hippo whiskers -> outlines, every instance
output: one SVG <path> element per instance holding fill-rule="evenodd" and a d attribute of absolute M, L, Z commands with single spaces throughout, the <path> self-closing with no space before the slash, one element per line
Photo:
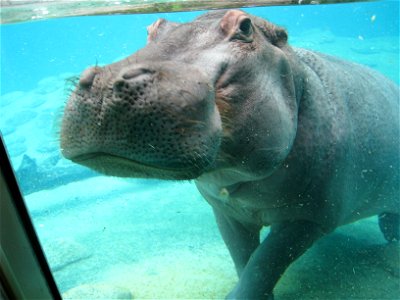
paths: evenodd
<path fill-rule="evenodd" d="M 399 88 L 387 78 L 368 68 L 316 52 L 290 47 L 286 30 L 262 19 L 237 10 L 207 12 L 190 23 L 180 24 L 160 19 L 148 28 L 148 42 L 145 47 L 127 58 L 104 67 L 95 66 L 84 71 L 65 108 L 60 137 L 62 153 L 68 159 L 113 176 L 152 178 L 175 180 L 194 180 L 200 192 L 213 208 L 218 226 L 236 267 L 239 281 L 228 295 L 227 299 L 272 299 L 274 287 L 289 265 L 306 251 L 317 240 L 337 227 L 370 216 L 379 215 L 379 227 L 388 241 L 398 241 L 400 221 L 399 176 Z M 259 240 L 262 226 L 270 226 L 270 232 L 264 240 Z"/>

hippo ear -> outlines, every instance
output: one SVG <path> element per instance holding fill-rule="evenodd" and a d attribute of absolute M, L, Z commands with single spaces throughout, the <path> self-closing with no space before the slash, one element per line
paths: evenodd
<path fill-rule="evenodd" d="M 250 18 L 247 14 L 240 10 L 228 10 L 225 14 L 221 20 L 220 25 L 220 29 L 221 27 L 223 33 L 231 40 L 240 40 L 246 42 L 253 42 L 253 28 L 252 23 Z"/>
<path fill-rule="evenodd" d="M 265 37 L 274 45 L 279 47 L 283 46 L 287 43 L 288 37 L 287 31 L 283 28 L 275 25 L 261 18 L 257 17 L 253 17 L 253 22 L 256 27 L 261 30 Z"/>
<path fill-rule="evenodd" d="M 147 43 L 151 42 L 159 38 L 161 32 L 164 32 L 169 30 L 175 27 L 179 24 L 177 23 L 170 22 L 162 18 L 161 18 L 156 21 L 147 27 L 147 31 L 148 35 L 147 39 Z"/>
<path fill-rule="evenodd" d="M 148 43 L 156 39 L 158 29 L 162 26 L 162 24 L 166 22 L 166 20 L 162 18 L 160 18 L 153 23 L 147 27 L 147 32 L 148 36 L 147 37 L 147 41 Z"/>

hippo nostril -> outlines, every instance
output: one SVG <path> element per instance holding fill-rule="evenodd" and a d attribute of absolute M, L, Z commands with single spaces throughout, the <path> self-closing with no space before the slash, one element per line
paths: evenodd
<path fill-rule="evenodd" d="M 114 89 L 117 91 L 122 91 L 125 86 L 125 82 L 122 80 L 117 80 L 114 84 Z"/>
<path fill-rule="evenodd" d="M 98 67 L 91 67 L 85 70 L 84 70 L 80 77 L 79 84 L 80 87 L 83 88 L 89 88 L 92 86 L 95 77 L 98 72 Z"/>
<path fill-rule="evenodd" d="M 154 71 L 152 70 L 141 67 L 139 68 L 129 69 L 122 74 L 122 78 L 126 80 L 132 79 L 133 78 L 138 77 L 141 75 L 149 75 L 154 73 Z"/>
<path fill-rule="evenodd" d="M 143 91 L 142 89 L 146 88 L 150 79 L 155 72 L 156 71 L 146 68 L 137 66 L 135 67 L 131 67 L 123 69 L 120 73 L 117 79 L 115 80 L 113 85 L 114 91 L 124 94 L 128 93 L 133 95 L 134 94 L 138 96 L 143 96 Z M 121 94 L 119 95 L 121 98 Z"/>

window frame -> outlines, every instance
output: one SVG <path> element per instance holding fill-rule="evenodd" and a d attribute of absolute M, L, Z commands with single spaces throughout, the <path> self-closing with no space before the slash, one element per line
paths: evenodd
<path fill-rule="evenodd" d="M 5 299 L 62 299 L 48 264 L 31 220 L 9 159 L 1 132 L 0 133 L 0 247 L 0 296 Z"/>

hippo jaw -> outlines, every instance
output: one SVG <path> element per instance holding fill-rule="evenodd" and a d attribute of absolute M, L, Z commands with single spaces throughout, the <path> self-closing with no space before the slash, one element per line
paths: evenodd
<path fill-rule="evenodd" d="M 79 84 L 66 105 L 61 131 L 61 144 L 62 154 L 68 159 L 108 175 L 123 177 L 136 177 L 170 179 L 194 179 L 211 167 L 215 161 L 220 143 L 221 129 L 220 117 L 215 105 L 215 93 L 212 85 L 200 71 L 189 65 L 165 63 L 150 64 L 152 63 L 129 65 L 111 70 L 97 67 L 86 70 L 82 75 Z M 187 76 L 183 73 L 174 71 L 178 66 L 187 71 L 194 76 Z"/>

